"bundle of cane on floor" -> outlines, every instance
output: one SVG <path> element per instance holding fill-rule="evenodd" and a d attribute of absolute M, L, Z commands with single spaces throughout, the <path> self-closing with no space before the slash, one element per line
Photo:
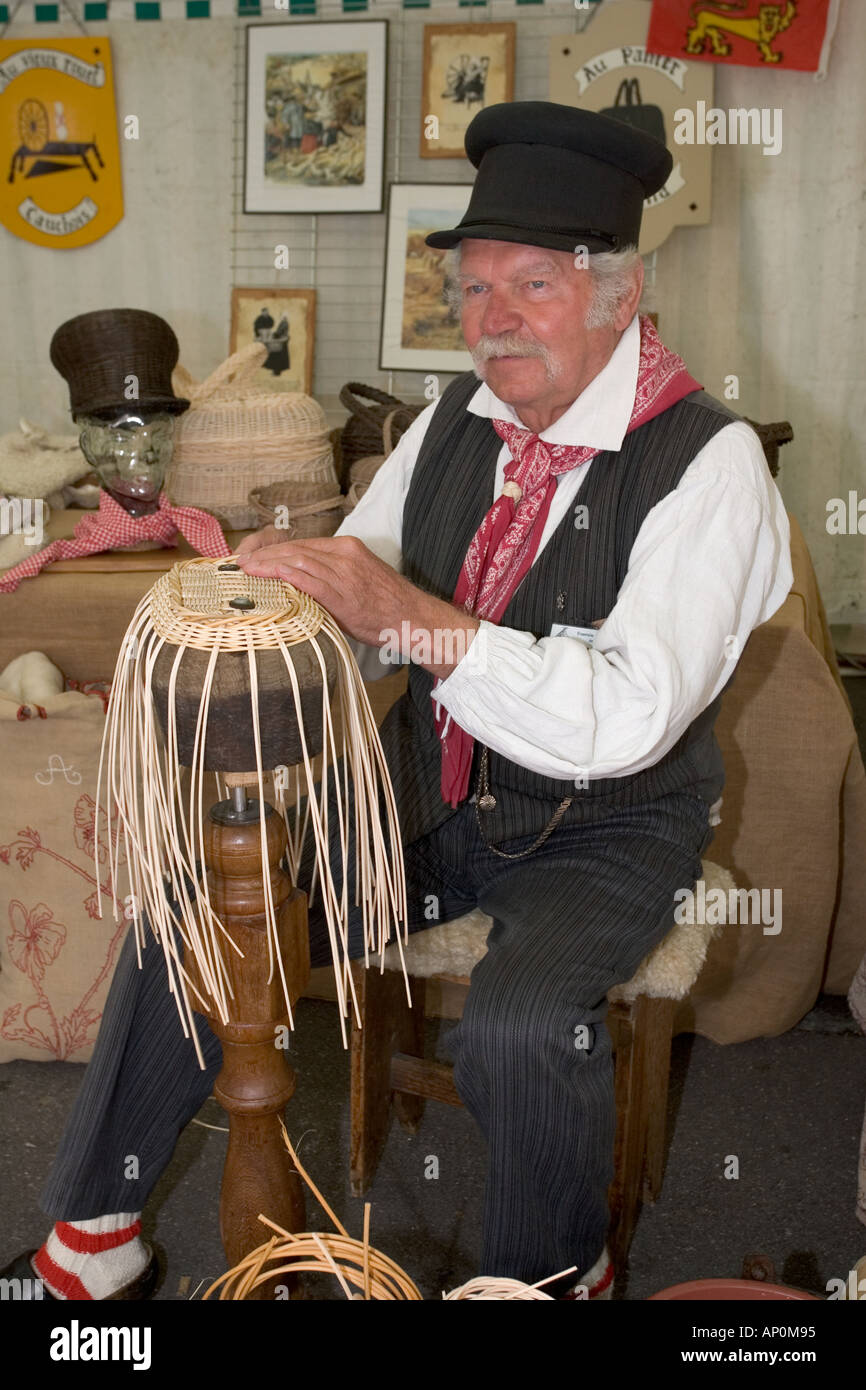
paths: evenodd
<path fill-rule="evenodd" d="M 337 1234 L 317 1232 L 293 1233 L 285 1230 L 260 1212 L 258 1220 L 276 1233 L 211 1284 L 202 1296 L 206 1300 L 219 1289 L 219 1300 L 241 1301 L 255 1296 L 264 1286 L 280 1297 L 279 1279 L 309 1272 L 333 1276 L 347 1300 L 419 1301 L 423 1297 L 410 1277 L 387 1256 L 369 1245 L 371 1203 L 365 1203 L 363 1242 L 352 1239 L 302 1165 L 281 1122 L 282 1139 L 295 1168 L 337 1229 Z M 479 1277 L 442 1296 L 445 1301 L 488 1301 L 529 1300 L 554 1301 L 542 1287 L 576 1271 L 575 1266 L 530 1285 L 511 1278 Z"/>
<path fill-rule="evenodd" d="M 315 891 L 320 891 L 330 937 L 343 1041 L 350 1001 L 358 1011 L 348 956 L 349 881 L 352 873 L 362 915 L 367 962 L 394 934 L 405 937 L 406 893 L 396 806 L 376 726 L 351 650 L 335 621 L 308 596 L 283 581 L 246 576 L 235 561 L 196 559 L 180 563 L 159 579 L 137 608 L 117 660 L 100 764 L 97 815 L 106 807 L 112 892 L 122 851 L 127 859 L 138 949 L 161 949 L 185 1031 L 203 1063 L 192 1011 L 204 1012 L 222 1043 L 224 1063 L 214 1091 L 230 1115 L 230 1135 L 221 1200 L 222 1238 L 233 1263 L 258 1243 L 257 1213 L 266 1209 L 289 1231 L 303 1225 L 303 1195 L 277 1127 L 278 1116 L 294 1089 L 294 1077 L 278 1039 L 294 1023 L 292 1010 L 310 974 L 306 895 L 293 884 L 308 831 L 315 835 Z M 264 800 L 268 774 L 282 794 L 275 796 L 282 814 Z M 158 944 L 145 941 L 145 914 Z M 293 793 L 294 821 L 286 808 L 286 791 Z M 338 843 L 336 873 L 329 842 Z M 350 827 L 349 781 L 355 804 Z M 354 832 L 355 854 L 350 862 L 350 830 Z M 313 761 L 321 758 L 319 788 Z"/>
<path fill-rule="evenodd" d="M 262 1214 L 257 1219 L 276 1233 L 210 1285 L 202 1296 L 206 1301 L 218 1288 L 220 1300 L 243 1300 L 256 1297 L 259 1290 L 266 1288 L 269 1296 L 280 1295 L 279 1280 L 294 1277 L 303 1272 L 332 1275 L 346 1299 L 366 1301 L 421 1301 L 422 1296 L 410 1277 L 391 1259 L 370 1245 L 370 1203 L 365 1204 L 363 1241 L 352 1239 L 301 1164 L 282 1124 L 283 1139 L 288 1153 L 299 1175 L 303 1178 L 336 1228 L 338 1234 L 314 1232 L 292 1233 Z"/>
<path fill-rule="evenodd" d="M 481 1276 L 470 1281 L 448 1293 L 443 1292 L 442 1301 L 556 1301 L 553 1296 L 543 1291 L 543 1286 L 576 1272 L 577 1267 L 573 1266 L 554 1275 L 549 1276 L 531 1285 L 516 1279 Z"/>

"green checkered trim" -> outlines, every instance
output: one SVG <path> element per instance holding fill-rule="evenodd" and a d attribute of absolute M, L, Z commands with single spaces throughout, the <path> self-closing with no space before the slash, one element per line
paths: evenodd
<path fill-rule="evenodd" d="M 160 0 L 135 0 L 134 11 L 136 21 L 153 21 L 162 19 Z M 103 22 L 107 20 L 109 7 L 107 0 L 84 0 L 83 19 L 90 22 Z M 35 23 L 57 23 L 60 19 L 60 6 L 56 3 L 35 3 L 33 8 Z M 211 0 L 185 0 L 185 12 L 188 19 L 211 18 Z M 289 15 L 310 17 L 316 15 L 316 0 L 289 0 Z M 262 15 L 262 0 L 236 0 L 236 14 L 240 17 L 257 17 Z M 368 12 L 370 0 L 342 0 L 343 13 Z M 403 10 L 422 9 L 431 10 L 433 0 L 401 0 Z M 489 0 L 458 0 L 459 8 L 487 7 Z M 10 14 L 9 3 L 0 3 L 0 24 L 8 23 Z M 517 5 L 542 5 L 546 0 L 514 0 Z M 600 4 L 603 0 L 589 0 L 590 4 Z"/>

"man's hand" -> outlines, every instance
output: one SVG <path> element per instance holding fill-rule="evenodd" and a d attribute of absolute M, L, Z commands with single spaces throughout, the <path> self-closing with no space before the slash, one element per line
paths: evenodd
<path fill-rule="evenodd" d="M 363 642 L 378 646 L 382 629 L 399 625 L 400 620 L 409 616 L 413 596 L 424 597 L 392 568 L 380 560 L 359 540 L 353 537 L 274 540 L 275 528 L 268 528 L 261 535 L 255 549 L 239 549 L 239 563 L 248 574 L 283 578 L 310 595 L 329 611 L 348 635 Z"/>
<path fill-rule="evenodd" d="M 237 550 L 238 556 L 247 555 L 258 549 L 279 544 L 285 544 L 286 539 L 284 533 L 274 525 L 269 525 L 261 530 L 246 536 L 240 544 Z"/>
<path fill-rule="evenodd" d="M 243 540 L 238 551 L 239 564 L 248 574 L 282 578 L 313 597 L 333 616 L 341 628 L 355 640 L 379 647 L 407 629 L 413 646 L 420 651 L 419 636 L 428 638 L 427 650 L 432 655 L 443 646 L 433 640 L 437 630 L 473 634 L 480 625 L 478 620 L 420 590 L 372 553 L 359 539 L 350 536 L 289 541 L 282 538 L 274 526 Z M 456 661 L 437 665 L 423 660 L 417 664 L 443 679 L 455 668 Z M 473 638 L 468 634 L 462 643 L 465 649 Z"/>

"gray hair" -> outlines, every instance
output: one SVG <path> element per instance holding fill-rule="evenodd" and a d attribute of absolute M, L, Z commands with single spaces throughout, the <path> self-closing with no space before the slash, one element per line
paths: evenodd
<path fill-rule="evenodd" d="M 612 323 L 620 306 L 632 289 L 635 273 L 641 258 L 636 247 L 631 245 L 616 251 L 588 254 L 586 264 L 592 279 L 592 297 L 585 324 L 588 329 L 604 327 Z M 458 278 L 460 270 L 462 242 L 445 252 L 445 299 L 452 314 L 459 318 L 462 305 L 462 293 Z"/>

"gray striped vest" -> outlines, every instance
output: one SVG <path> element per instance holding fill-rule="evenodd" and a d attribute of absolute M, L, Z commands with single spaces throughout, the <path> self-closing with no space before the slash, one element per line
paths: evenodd
<path fill-rule="evenodd" d="M 626 574 L 631 549 L 648 511 L 676 487 L 689 463 L 717 432 L 738 417 L 703 391 L 697 391 L 629 434 L 618 452 L 605 451 L 595 456 L 575 503 L 587 508 L 587 526 L 577 529 L 568 511 L 512 597 L 500 621 L 500 625 L 546 637 L 554 623 L 587 628 L 610 613 Z M 465 409 L 480 382 L 471 371 L 455 378 L 444 391 L 422 442 L 405 504 L 402 536 L 403 572 L 414 585 L 450 602 L 471 540 L 493 502 L 495 468 L 501 442 L 490 421 Z M 497 807 L 482 814 L 485 833 L 492 843 L 542 831 L 564 796 L 574 797 L 563 823 L 609 813 L 609 808 L 645 802 L 681 789 L 712 802 L 721 794 L 725 772 L 713 729 L 721 699 L 717 696 L 655 765 L 636 774 L 592 779 L 580 790 L 573 781 L 544 777 L 490 750 L 489 783 Z M 380 730 L 396 796 L 403 840 L 408 844 L 455 813 L 440 795 L 441 756 L 430 695 L 436 679 L 415 663 L 410 666 L 407 692 L 390 711 Z M 476 742 L 468 795 L 475 791 L 480 747 Z"/>

